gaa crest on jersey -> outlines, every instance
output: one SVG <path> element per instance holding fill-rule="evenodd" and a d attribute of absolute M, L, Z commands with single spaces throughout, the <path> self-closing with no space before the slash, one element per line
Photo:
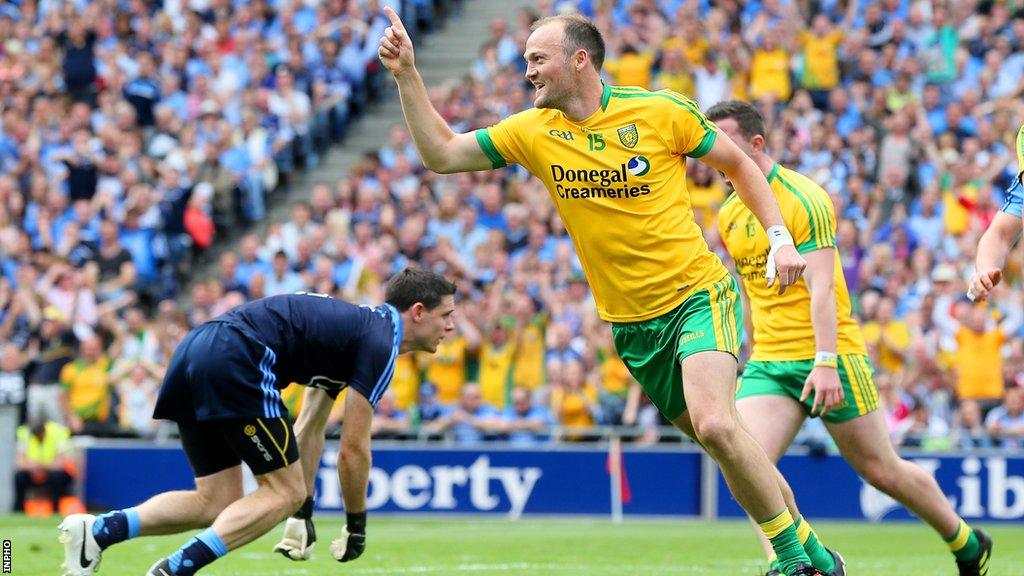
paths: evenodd
<path fill-rule="evenodd" d="M 621 143 L 628 148 L 633 148 L 637 145 L 639 138 L 637 129 L 635 123 L 617 129 L 618 136 Z"/>

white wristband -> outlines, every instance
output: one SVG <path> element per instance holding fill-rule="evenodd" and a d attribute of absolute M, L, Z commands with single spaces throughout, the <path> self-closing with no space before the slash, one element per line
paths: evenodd
<path fill-rule="evenodd" d="M 838 358 L 836 353 L 820 351 L 816 353 L 814 365 L 816 367 L 823 367 L 838 368 Z"/>
<path fill-rule="evenodd" d="M 786 227 L 781 225 L 776 225 L 768 228 L 766 231 L 769 241 L 771 250 L 775 250 L 782 246 L 789 245 L 794 245 L 793 239 L 790 233 Z"/>

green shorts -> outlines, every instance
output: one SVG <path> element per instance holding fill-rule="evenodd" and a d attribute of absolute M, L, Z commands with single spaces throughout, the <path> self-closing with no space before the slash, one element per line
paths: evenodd
<path fill-rule="evenodd" d="M 744 369 L 737 394 L 737 399 L 761 395 L 785 396 L 799 401 L 806 379 L 813 368 L 814 360 L 801 361 L 749 361 Z M 876 409 L 879 405 L 878 393 L 872 377 L 873 369 L 868 357 L 860 354 L 839 355 L 838 369 L 840 381 L 844 392 L 844 403 L 827 414 L 822 420 L 832 423 L 840 423 L 852 420 Z M 813 394 L 802 403 L 809 414 L 814 399 Z"/>
<path fill-rule="evenodd" d="M 686 410 L 682 380 L 681 361 L 688 356 L 701 351 L 722 351 L 737 356 L 742 339 L 742 312 L 735 279 L 729 276 L 691 295 L 677 308 L 657 318 L 633 323 L 613 323 L 612 332 L 617 351 L 633 377 L 639 382 L 647 395 L 665 417 L 672 421 Z"/>

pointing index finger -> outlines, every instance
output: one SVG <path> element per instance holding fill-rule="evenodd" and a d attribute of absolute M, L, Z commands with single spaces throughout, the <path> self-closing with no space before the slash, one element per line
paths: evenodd
<path fill-rule="evenodd" d="M 383 10 L 390 20 L 392 25 L 397 29 L 405 31 L 404 25 L 401 20 L 397 13 L 389 6 L 385 6 Z"/>

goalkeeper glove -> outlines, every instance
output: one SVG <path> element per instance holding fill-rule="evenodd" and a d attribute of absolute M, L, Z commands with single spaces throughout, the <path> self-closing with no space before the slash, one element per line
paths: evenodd
<path fill-rule="evenodd" d="M 366 512 L 347 514 L 347 524 L 342 529 L 341 538 L 334 540 L 330 547 L 332 556 L 340 562 L 347 562 L 359 558 L 365 549 L 366 541 Z"/>
<path fill-rule="evenodd" d="M 282 540 L 274 547 L 274 551 L 280 553 L 291 560 L 298 561 L 308 560 L 311 556 L 316 540 L 315 528 L 311 517 L 312 513 L 313 499 L 307 498 L 300 510 L 286 520 L 285 528 Z"/>

